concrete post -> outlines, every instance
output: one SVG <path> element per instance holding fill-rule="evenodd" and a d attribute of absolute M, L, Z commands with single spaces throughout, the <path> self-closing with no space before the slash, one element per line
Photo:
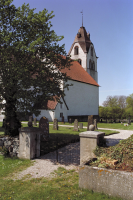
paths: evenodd
<path fill-rule="evenodd" d="M 39 129 L 35 127 L 24 127 L 19 129 L 19 158 L 32 159 L 36 157 L 39 157 L 40 155 L 40 136 L 41 132 L 40 129 Z"/>
<path fill-rule="evenodd" d="M 105 134 L 106 133 L 101 132 L 91 131 L 85 131 L 87 132 L 83 132 L 79 134 L 80 138 L 80 165 L 83 164 L 93 158 L 95 158 L 95 156 L 93 152 L 93 150 L 97 147 L 95 146 L 99 145 L 99 138 L 100 138 L 104 139 L 103 138 Z"/>

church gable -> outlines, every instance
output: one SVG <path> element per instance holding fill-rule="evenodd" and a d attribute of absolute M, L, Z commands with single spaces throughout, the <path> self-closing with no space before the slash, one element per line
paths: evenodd
<path fill-rule="evenodd" d="M 86 54 L 84 54 L 84 52 L 79 43 L 75 43 L 74 45 L 73 43 L 73 47 L 71 51 L 71 58 L 74 60 L 78 61 L 81 66 L 86 70 Z"/>

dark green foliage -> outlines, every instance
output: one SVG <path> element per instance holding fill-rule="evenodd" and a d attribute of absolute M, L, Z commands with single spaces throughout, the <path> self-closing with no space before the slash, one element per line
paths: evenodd
<path fill-rule="evenodd" d="M 12 0 L 4 1 L 6 0 L 0 0 L 0 28 L 1 26 L 0 35 L 0 72 L 1 76 L 0 89 L 0 109 L 3 108 L 5 109 L 5 122 L 6 124 L 5 129 L 5 134 L 13 136 L 18 134 L 18 129 L 20 126 L 19 120 L 17 120 L 16 112 L 23 112 L 26 114 L 27 112 L 34 113 L 36 116 L 40 113 L 34 105 L 36 105 L 41 102 L 45 104 L 49 99 L 53 100 L 53 96 L 59 97 L 64 96 L 64 92 L 60 88 L 61 80 L 66 82 L 68 78 L 65 73 L 60 73 L 60 70 L 66 67 L 70 67 L 71 62 L 69 57 L 62 57 L 67 54 L 64 49 L 64 45 L 60 46 L 58 44 L 59 41 L 63 39 L 63 36 L 57 36 L 53 30 L 51 30 L 52 25 L 50 21 L 54 16 L 53 11 L 50 13 L 45 9 L 38 13 L 34 13 L 34 9 L 30 9 L 29 5 L 23 4 L 21 8 L 17 8 L 12 4 Z M 68 83 L 63 85 L 68 88 Z M 55 65 L 58 70 L 55 71 Z"/>
<path fill-rule="evenodd" d="M 128 117 L 133 118 L 133 94 L 132 94 L 127 97 L 123 95 L 121 96 L 108 96 L 104 102 L 103 101 L 103 106 L 99 106 L 99 114 L 100 118 L 102 118 L 106 119 L 107 122 L 107 119 L 114 119 L 112 120 L 121 119 L 126 119 L 130 118 Z"/>

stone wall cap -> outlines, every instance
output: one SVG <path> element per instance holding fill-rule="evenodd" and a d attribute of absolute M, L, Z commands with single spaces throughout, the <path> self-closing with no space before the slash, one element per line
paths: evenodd
<path fill-rule="evenodd" d="M 81 137 L 93 138 L 97 138 L 101 136 L 104 136 L 106 134 L 104 132 L 92 131 L 85 131 L 87 132 L 82 132 L 78 135 Z"/>
<path fill-rule="evenodd" d="M 124 175 L 125 174 L 130 176 L 131 178 L 133 176 L 133 172 L 124 171 L 120 170 L 116 170 L 104 168 L 97 167 L 95 166 L 91 166 L 83 164 L 80 164 L 79 166 L 79 170 L 85 169 L 86 168 L 90 168 L 96 170 L 100 170 L 101 171 L 100 174 L 103 170 L 104 171 L 107 173 L 108 172 L 112 172 L 118 174 L 118 173 L 122 175 Z"/>
<path fill-rule="evenodd" d="M 36 127 L 21 127 L 19 130 L 19 132 L 26 132 L 24 131 L 29 132 L 40 131 L 40 129 Z"/>

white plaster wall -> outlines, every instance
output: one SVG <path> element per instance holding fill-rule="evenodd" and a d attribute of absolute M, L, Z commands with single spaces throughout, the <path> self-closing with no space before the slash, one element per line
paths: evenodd
<path fill-rule="evenodd" d="M 75 59 L 81 59 L 82 61 L 81 66 L 82 64 L 82 66 L 86 71 L 86 57 L 87 57 L 86 53 L 84 53 L 80 45 L 78 44 L 80 43 L 75 43 L 70 54 L 71 55 L 71 59 L 77 60 Z M 75 46 L 78 46 L 79 48 L 79 54 L 78 55 L 74 55 L 74 50 Z"/>
<path fill-rule="evenodd" d="M 64 119 L 64 121 L 68 121 L 67 118 L 67 109 L 65 104 L 63 100 L 62 101 L 62 97 L 61 100 L 62 104 L 63 102 L 62 107 L 61 109 L 60 103 L 58 103 L 55 110 L 43 110 L 39 109 L 39 111 L 41 111 L 40 115 L 36 117 L 34 114 L 33 113 L 33 118 L 37 117 L 35 118 L 37 118 L 38 122 L 41 118 L 42 117 L 46 117 L 50 122 L 54 120 L 55 117 L 56 119 L 57 117 L 58 121 L 62 121 L 62 118 L 60 117 L 60 113 L 63 113 Z"/>
<path fill-rule="evenodd" d="M 68 111 L 66 106 L 63 100 L 61 98 L 61 102 L 63 102 L 62 107 L 61 109 L 60 104 L 60 103 L 57 104 L 55 112 L 55 118 L 59 119 L 58 120 L 58 121 L 62 121 L 62 118 L 60 117 L 60 113 L 63 113 L 64 119 L 64 121 L 68 121 L 67 117 L 67 113 Z"/>
<path fill-rule="evenodd" d="M 36 114 L 33 114 L 33 118 L 37 118 L 38 122 L 41 118 L 41 117 L 45 117 L 49 120 L 47 121 L 53 121 L 54 117 L 54 112 L 51 110 L 43 110 L 39 109 L 39 111 L 41 111 L 40 115 L 36 116 L 34 115 Z"/>
<path fill-rule="evenodd" d="M 71 115 L 98 115 L 99 97 L 99 87 L 96 86 L 83 83 L 71 80 L 69 80 L 69 84 L 73 83 L 73 86 L 68 89 L 70 90 L 65 90 L 65 92 L 66 96 L 64 98 L 69 108 L 68 113 L 67 111 L 68 116 Z"/>

